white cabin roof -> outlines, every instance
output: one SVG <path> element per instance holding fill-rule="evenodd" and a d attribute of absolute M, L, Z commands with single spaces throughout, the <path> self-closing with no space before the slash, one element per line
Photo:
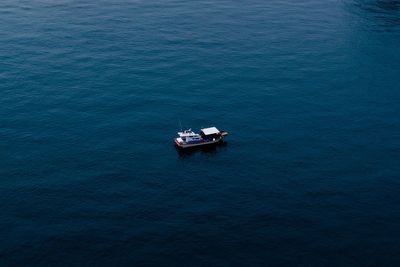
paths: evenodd
<path fill-rule="evenodd" d="M 209 127 L 211 128 L 206 128 L 200 130 L 206 135 L 216 134 L 220 132 L 216 127 Z"/>

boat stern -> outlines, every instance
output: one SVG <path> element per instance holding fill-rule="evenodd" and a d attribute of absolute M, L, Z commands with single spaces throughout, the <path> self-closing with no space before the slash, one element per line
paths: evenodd
<path fill-rule="evenodd" d="M 226 131 L 222 131 L 220 132 L 221 136 L 223 136 L 224 137 L 228 135 L 228 132 Z"/>

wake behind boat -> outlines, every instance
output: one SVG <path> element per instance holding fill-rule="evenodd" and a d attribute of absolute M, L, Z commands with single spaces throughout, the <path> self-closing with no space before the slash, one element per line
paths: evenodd
<path fill-rule="evenodd" d="M 185 148 L 201 146 L 209 145 L 218 143 L 223 141 L 224 137 L 229 133 L 225 131 L 220 131 L 215 127 L 208 128 L 202 128 L 200 134 L 195 133 L 191 129 L 185 130 L 182 132 L 178 132 L 179 137 L 174 139 L 176 145 L 180 148 Z"/>

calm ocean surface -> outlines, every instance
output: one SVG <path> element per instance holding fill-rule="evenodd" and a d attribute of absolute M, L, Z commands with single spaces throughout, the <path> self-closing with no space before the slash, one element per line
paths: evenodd
<path fill-rule="evenodd" d="M 387 0 L 271 0 L 204 0 L 194 1 L 172 0 L 1 0 L 0 8 L 0 266 L 400 266 L 400 2 Z M 213 125 L 230 132 L 225 145 L 211 150 L 179 153 L 171 142 L 179 128 L 179 119 L 185 127 L 199 128 Z"/>

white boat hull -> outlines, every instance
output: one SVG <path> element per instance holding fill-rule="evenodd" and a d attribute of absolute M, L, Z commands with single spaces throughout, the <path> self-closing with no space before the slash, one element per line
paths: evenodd
<path fill-rule="evenodd" d="M 188 144 L 183 142 L 179 142 L 177 139 L 179 138 L 174 139 L 176 145 L 180 148 L 187 148 L 194 147 L 205 146 L 215 144 L 222 141 L 223 139 L 223 137 L 221 137 L 221 138 L 209 141 L 206 141 L 198 143 L 192 144 Z"/>

